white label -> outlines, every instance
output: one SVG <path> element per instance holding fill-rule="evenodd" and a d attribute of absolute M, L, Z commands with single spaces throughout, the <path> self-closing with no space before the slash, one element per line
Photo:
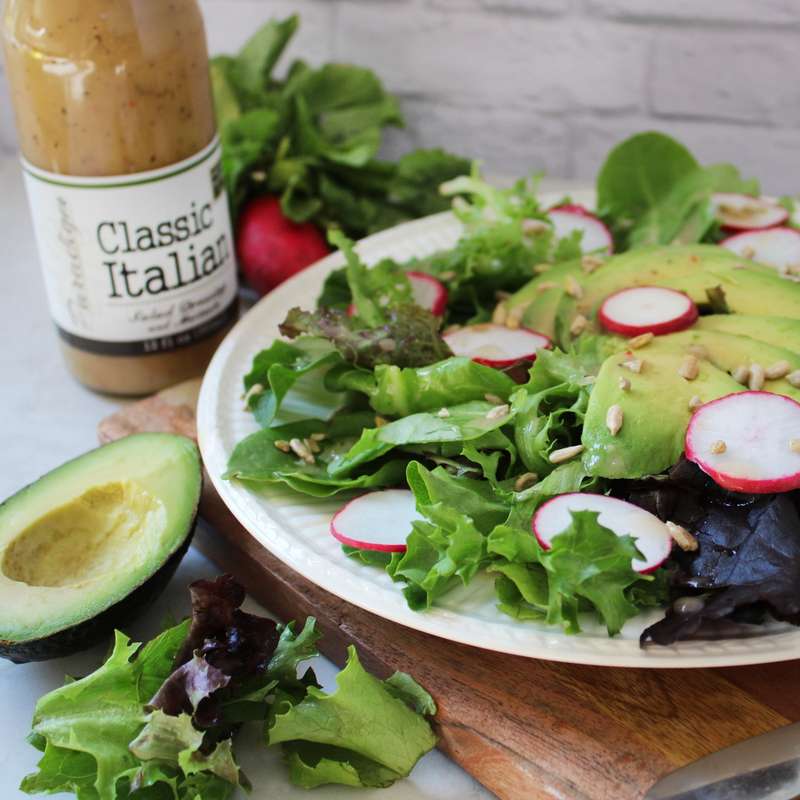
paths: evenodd
<path fill-rule="evenodd" d="M 218 331 L 236 315 L 237 281 L 230 219 L 220 161 L 219 137 L 202 151 L 189 159 L 162 169 L 128 175 L 96 178 L 68 176 L 42 171 L 23 160 L 23 168 L 50 311 L 62 337 L 74 346 L 98 353 L 128 355 L 162 352 L 194 343 Z"/>

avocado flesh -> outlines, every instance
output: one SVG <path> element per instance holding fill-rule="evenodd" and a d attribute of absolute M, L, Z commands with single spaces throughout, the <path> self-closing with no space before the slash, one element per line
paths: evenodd
<path fill-rule="evenodd" d="M 743 335 L 767 344 L 791 350 L 796 353 L 800 353 L 800 320 L 781 317 L 739 314 L 716 314 L 700 317 L 691 330 L 715 331 L 737 335 Z"/>
<path fill-rule="evenodd" d="M 671 279 L 662 281 L 658 285 L 684 292 L 699 306 L 708 305 L 707 291 L 719 287 L 724 291 L 724 299 L 732 313 L 745 314 L 766 314 L 800 320 L 800 285 L 783 279 L 773 270 L 769 272 L 757 272 L 749 268 L 738 270 L 730 270 L 710 269 L 691 277 Z"/>
<path fill-rule="evenodd" d="M 63 655 L 95 644 L 142 611 L 165 585 L 191 541 L 203 477 L 197 451 L 191 440 L 170 434 L 137 434 L 94 450 L 56 469 L 11 497 L 0 508 L 0 655 L 19 662 Z"/>
<path fill-rule="evenodd" d="M 615 479 L 629 479 L 660 473 L 674 465 L 684 451 L 685 433 L 691 418 L 690 401 L 696 394 L 704 403 L 746 389 L 725 372 L 701 358 L 699 374 L 695 380 L 687 381 L 677 373 L 687 354 L 683 348 L 657 347 L 647 346 L 635 351 L 623 351 L 605 360 L 593 385 L 584 422 L 582 437 L 584 465 L 590 474 Z M 613 436 L 606 423 L 607 411 L 613 405 L 619 405 L 623 412 L 622 428 Z M 623 364 L 634 359 L 643 359 L 644 363 L 641 373 L 635 374 Z M 619 386 L 622 377 L 630 381 L 630 389 L 626 391 Z"/>
<path fill-rule="evenodd" d="M 553 339 L 555 335 L 555 323 L 558 306 L 568 277 L 572 277 L 578 280 L 585 275 L 580 259 L 554 265 L 530 281 L 507 300 L 505 306 L 509 311 L 522 305 L 527 306 L 521 319 L 522 326 L 543 334 Z M 557 283 L 556 287 L 547 287 L 552 283 Z"/>
<path fill-rule="evenodd" d="M 776 346 L 745 336 L 719 331 L 692 329 L 655 338 L 642 352 L 651 354 L 662 348 L 669 349 L 677 348 L 686 355 L 690 348 L 704 347 L 706 352 L 699 352 L 719 369 L 729 373 L 735 372 L 740 365 L 750 366 L 754 362 L 766 368 L 780 361 L 788 361 L 791 372 L 800 369 L 800 355 L 788 349 Z M 765 380 L 763 390 L 789 397 L 800 402 L 800 389 L 793 386 L 785 377 L 774 380 Z"/>

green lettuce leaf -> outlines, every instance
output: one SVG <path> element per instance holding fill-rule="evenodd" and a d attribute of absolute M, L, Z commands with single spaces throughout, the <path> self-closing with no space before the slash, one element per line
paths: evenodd
<path fill-rule="evenodd" d="M 596 184 L 598 208 L 602 214 L 614 218 L 621 227 L 642 217 L 651 208 L 659 203 L 679 181 L 699 168 L 698 163 L 685 147 L 670 137 L 658 132 L 647 132 L 634 135 L 613 148 L 607 157 L 598 175 Z"/>
<path fill-rule="evenodd" d="M 251 370 L 244 378 L 244 387 L 246 392 L 248 406 L 258 423 L 265 428 L 271 425 L 285 397 L 301 377 L 330 366 L 341 363 L 341 356 L 326 341 L 309 337 L 301 337 L 296 343 L 292 344 L 277 339 L 268 349 L 260 351 L 254 358 Z"/>
<path fill-rule="evenodd" d="M 380 366 L 376 368 L 373 383 L 360 385 L 369 392 L 369 403 L 376 412 L 389 416 L 404 416 L 427 411 L 435 411 L 468 402 L 484 400 L 487 394 L 493 394 L 506 401 L 517 388 L 513 380 L 498 370 L 479 364 L 465 357 L 453 357 L 428 366 L 402 369 L 396 366 Z M 341 376 L 341 387 L 346 388 L 359 388 L 355 382 L 349 384 L 345 376 Z"/>
<path fill-rule="evenodd" d="M 596 512 L 572 512 L 573 521 L 567 529 L 553 538 L 551 548 L 540 553 L 540 562 L 547 572 L 549 585 L 548 624 L 562 623 L 567 633 L 580 632 L 577 614 L 581 597 L 589 601 L 596 610 L 612 636 L 618 633 L 626 620 L 638 614 L 640 610 L 631 601 L 625 590 L 639 581 L 646 581 L 647 577 L 635 572 L 631 566 L 631 560 L 642 557 L 631 536 L 620 537 L 598 523 Z"/>
<path fill-rule="evenodd" d="M 737 169 L 729 164 L 716 164 L 702 168 L 683 145 L 666 135 L 648 131 L 629 138 L 614 148 L 608 156 L 597 178 L 598 207 L 602 216 L 611 225 L 618 250 L 660 244 L 685 244 L 718 239 L 719 224 L 710 202 L 712 192 L 740 192 L 759 195 L 758 181 L 741 179 Z"/>
<path fill-rule="evenodd" d="M 223 478 L 261 483 L 283 482 L 297 490 L 318 497 L 325 497 L 343 490 L 397 485 L 402 480 L 408 459 L 402 456 L 388 460 L 378 460 L 381 454 L 379 446 L 367 460 L 342 463 L 367 425 L 374 425 L 373 414 L 339 414 L 329 423 L 316 420 L 306 420 L 276 426 L 253 433 L 237 444 L 231 455 Z M 276 446 L 276 442 L 289 442 L 294 439 L 303 441 L 315 434 L 324 435 L 327 439 L 319 442 L 320 452 L 314 455 L 314 463 L 307 463 L 291 451 L 285 452 Z M 364 461 L 373 461 L 368 471 L 357 469 Z M 387 447 L 384 452 L 393 448 Z"/>
<path fill-rule="evenodd" d="M 705 168 L 699 168 L 685 176 L 675 183 L 668 193 L 647 211 L 630 230 L 629 246 L 634 247 L 664 244 L 688 244 L 702 241 L 719 223 L 711 202 L 711 195 L 715 192 L 742 192 L 748 194 L 759 194 L 758 182 L 753 180 L 744 181 L 740 177 L 737 169 L 728 164 L 716 164 Z"/>
<path fill-rule="evenodd" d="M 252 788 L 234 760 L 231 747 L 233 743 L 229 739 L 217 742 L 210 753 L 201 752 L 205 734 L 194 727 L 191 715 L 184 713 L 174 716 L 168 715 L 158 709 L 149 714 L 144 727 L 136 738 L 129 743 L 129 748 L 132 754 L 143 761 L 174 761 L 179 765 L 184 775 L 188 776 L 207 771 L 221 778 L 234 786 L 238 786 L 248 791 Z"/>
<path fill-rule="evenodd" d="M 409 487 L 414 494 L 419 506 L 426 507 L 441 503 L 459 510 L 473 521 L 475 527 L 485 535 L 489 535 L 495 528 L 507 519 L 509 511 L 508 505 L 497 497 L 490 482 L 466 477 L 456 477 L 440 466 L 430 471 L 417 461 L 413 461 L 408 465 L 406 476 Z"/>
<path fill-rule="evenodd" d="M 419 702 L 423 695 L 418 686 L 410 690 L 410 679 L 405 675 L 401 681 L 395 678 L 389 686 L 366 672 L 360 664 L 355 649 L 350 647 L 347 665 L 337 678 L 338 690 L 330 696 L 311 686 L 305 699 L 293 705 L 284 702 L 268 723 L 264 736 L 270 744 L 283 743 L 292 781 L 308 787 L 334 782 L 354 786 L 387 786 L 409 773 L 418 759 L 436 745 L 437 740 L 424 720 L 407 706 L 406 701 L 411 695 Z M 428 696 L 421 701 L 429 711 L 435 707 Z"/>
<path fill-rule="evenodd" d="M 349 475 L 369 462 L 385 455 L 394 448 L 410 445 L 423 445 L 436 452 L 439 445 L 460 443 L 471 440 L 482 439 L 512 421 L 525 399 L 525 393 L 520 391 L 506 414 L 493 417 L 488 415 L 497 407 L 486 401 L 474 401 L 450 407 L 449 416 L 442 418 L 438 414 L 424 413 L 413 414 L 375 428 L 364 429 L 357 443 L 334 464 L 329 467 L 331 477 Z"/>
<path fill-rule="evenodd" d="M 599 367 L 595 357 L 595 347 L 587 354 L 579 343 L 577 347 L 567 354 L 557 349 L 552 351 L 541 350 L 530 371 L 530 378 L 524 389 L 527 395 L 515 422 L 515 441 L 522 461 L 528 470 L 544 477 L 555 468 L 548 456 L 555 450 L 579 443 L 591 387 L 590 377 Z"/>

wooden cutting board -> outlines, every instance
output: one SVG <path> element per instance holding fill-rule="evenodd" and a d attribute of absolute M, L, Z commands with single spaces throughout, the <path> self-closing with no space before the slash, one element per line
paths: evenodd
<path fill-rule="evenodd" d="M 398 669 L 410 673 L 432 693 L 440 707 L 433 724 L 441 739 L 440 748 L 504 800 L 555 798 L 562 800 L 633 800 L 641 797 L 658 778 L 702 756 L 800 718 L 800 660 L 760 666 L 697 670 L 631 669 L 571 665 L 495 653 L 450 642 L 392 623 L 358 608 L 322 590 L 287 567 L 257 543 L 234 518 L 206 478 L 200 513 L 219 531 L 196 536 L 194 545 L 224 571 L 232 572 L 264 606 L 284 620 L 315 616 L 324 635 L 319 648 L 337 665 L 344 665 L 348 645 L 355 645 L 365 666 L 383 679 Z M 200 382 L 191 381 L 129 406 L 100 424 L 100 441 L 107 442 L 139 431 L 171 431 L 195 437 L 195 407 Z"/>

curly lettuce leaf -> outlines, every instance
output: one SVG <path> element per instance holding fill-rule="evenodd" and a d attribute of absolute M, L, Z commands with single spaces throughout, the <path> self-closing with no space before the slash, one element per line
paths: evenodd
<path fill-rule="evenodd" d="M 561 623 L 568 634 L 580 632 L 578 616 L 582 600 L 589 602 L 606 626 L 610 636 L 618 634 L 625 621 L 639 614 L 639 609 L 630 600 L 626 589 L 646 577 L 632 570 L 631 561 L 641 557 L 632 536 L 619 537 L 612 531 L 599 524 L 597 512 L 572 512 L 572 522 L 567 529 L 553 538 L 551 548 L 540 553 L 539 561 L 547 574 L 549 594 L 545 620 L 549 624 Z"/>
<path fill-rule="evenodd" d="M 370 328 L 379 327 L 387 322 L 386 308 L 392 304 L 413 302 L 410 283 L 404 273 L 396 271 L 394 262 L 384 260 L 370 268 L 363 263 L 354 249 L 354 243 L 340 231 L 330 231 L 328 238 L 331 244 L 339 248 L 345 256 L 346 262 L 345 273 L 355 309 L 355 315 Z"/>
<path fill-rule="evenodd" d="M 551 451 L 579 443 L 583 422 L 588 405 L 592 376 L 599 367 L 598 353 L 606 346 L 601 342 L 589 348 L 581 342 L 570 352 L 540 350 L 531 370 L 529 382 L 523 386 L 528 395 L 515 421 L 515 441 L 525 468 L 543 477 L 555 469 L 548 459 Z"/>
<path fill-rule="evenodd" d="M 439 322 L 430 312 L 412 303 L 401 303 L 388 308 L 385 313 L 385 323 L 373 328 L 356 329 L 353 318 L 340 311 L 323 308 L 308 312 L 295 308 L 290 310 L 285 320 L 279 327 L 282 334 L 293 339 L 305 334 L 331 343 L 342 359 L 362 369 L 372 370 L 378 365 L 395 365 L 401 368 L 427 366 L 452 356 L 452 352 L 438 332 Z M 314 369 L 317 365 L 310 365 L 308 369 Z"/>
<path fill-rule="evenodd" d="M 436 709 L 432 699 L 406 675 L 383 682 L 368 674 L 361 665 L 354 648 L 350 647 L 347 665 L 337 677 L 338 690 L 330 696 L 311 686 L 305 699 L 293 705 L 283 702 L 265 728 L 265 738 L 270 744 L 283 743 L 292 780 L 304 786 L 312 787 L 331 782 L 355 786 L 387 786 L 409 773 L 419 758 L 435 746 L 438 741 L 423 718 L 410 708 L 405 701 L 412 699 L 429 711 Z"/>
<path fill-rule="evenodd" d="M 171 715 L 157 709 L 147 716 L 146 724 L 139 734 L 129 745 L 130 752 L 142 761 L 176 762 L 186 777 L 207 771 L 233 786 L 237 786 L 249 791 L 252 787 L 233 758 L 230 738 L 217 742 L 210 752 L 203 752 L 204 733 L 193 726 L 191 714 L 183 713 Z"/>
<path fill-rule="evenodd" d="M 415 460 L 408 465 L 406 476 L 409 487 L 414 494 L 418 504 L 423 507 L 444 503 L 470 517 L 478 530 L 487 536 L 497 526 L 504 522 L 508 515 L 508 505 L 497 498 L 491 484 L 487 481 L 476 480 L 468 477 L 456 477 L 441 466 L 430 470 Z"/>

